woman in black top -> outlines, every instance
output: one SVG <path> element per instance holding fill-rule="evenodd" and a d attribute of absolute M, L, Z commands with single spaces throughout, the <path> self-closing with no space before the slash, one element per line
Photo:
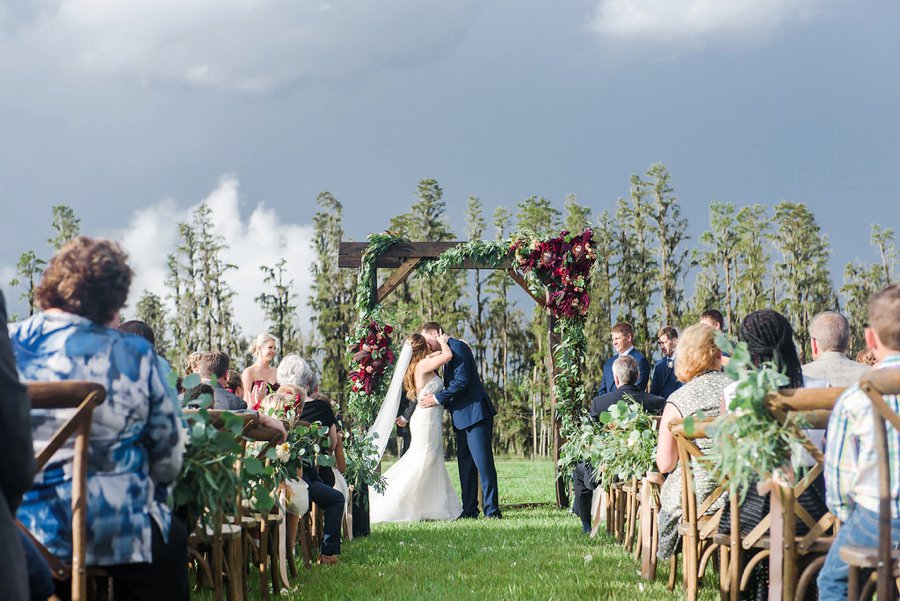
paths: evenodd
<path fill-rule="evenodd" d="M 328 435 L 330 443 L 329 454 L 335 455 L 336 461 L 334 468 L 344 474 L 346 467 L 342 444 L 342 438 L 337 429 L 337 421 L 329 400 L 319 395 L 319 379 L 315 369 L 311 370 L 312 375 L 307 382 L 307 388 L 309 396 L 304 406 L 300 419 L 309 423 L 318 422 L 323 426 L 328 428 Z M 335 479 L 333 468 L 329 467 L 319 466 L 318 471 L 323 482 L 330 486 L 335 486 Z"/>

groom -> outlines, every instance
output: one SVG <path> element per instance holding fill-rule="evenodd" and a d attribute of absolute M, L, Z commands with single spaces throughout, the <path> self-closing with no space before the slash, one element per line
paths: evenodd
<path fill-rule="evenodd" d="M 480 474 L 484 501 L 485 516 L 489 518 L 502 518 L 498 502 L 497 476 L 493 458 L 492 445 L 493 417 L 497 412 L 487 395 L 477 371 L 474 357 L 467 343 L 450 337 L 448 344 L 454 356 L 444 367 L 444 390 L 423 397 L 419 403 L 422 407 L 430 407 L 439 403 L 450 412 L 456 436 L 458 463 L 462 494 L 462 518 L 477 518 L 479 513 L 477 494 L 478 475 Z M 430 350 L 441 351 L 437 338 L 443 331 L 439 324 L 429 321 L 421 327 L 420 333 L 426 340 Z"/>

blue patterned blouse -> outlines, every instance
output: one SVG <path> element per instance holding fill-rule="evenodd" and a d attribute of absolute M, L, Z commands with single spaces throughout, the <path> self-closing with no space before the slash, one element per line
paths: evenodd
<path fill-rule="evenodd" d="M 92 381 L 106 386 L 107 400 L 94 411 L 89 449 L 87 519 L 88 565 L 110 565 L 151 561 L 151 518 L 156 522 L 166 540 L 172 515 L 166 504 L 168 488 L 180 472 L 184 447 L 177 396 L 162 377 L 156 355 L 149 342 L 137 336 L 125 334 L 72 314 L 49 311 L 8 327 L 21 379 L 26 382 L 76 380 Z M 71 441 L 54 456 L 35 480 L 18 511 L 18 517 L 53 554 L 65 559 L 71 558 L 71 478 L 73 446 Z M 70 410 L 32 411 L 32 425 L 35 449 L 42 448 L 71 412 Z"/>

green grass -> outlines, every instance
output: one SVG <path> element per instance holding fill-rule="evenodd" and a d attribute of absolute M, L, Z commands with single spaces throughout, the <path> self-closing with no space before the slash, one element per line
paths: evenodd
<path fill-rule="evenodd" d="M 584 599 L 660 600 L 673 601 L 684 597 L 680 592 L 670 594 L 665 588 L 666 566 L 661 566 L 655 583 L 641 581 L 637 562 L 603 533 L 594 540 L 582 535 L 579 519 L 569 512 L 553 508 L 553 473 L 551 461 L 497 460 L 503 521 L 487 520 L 374 525 L 371 536 L 343 544 L 340 566 L 314 567 L 308 571 L 302 570 L 291 592 L 283 597 L 292 600 L 387 599 L 407 600 Z M 718 594 L 708 586 L 701 593 L 701 599 L 714 599 Z M 446 465 L 458 485 L 455 462 Z"/>

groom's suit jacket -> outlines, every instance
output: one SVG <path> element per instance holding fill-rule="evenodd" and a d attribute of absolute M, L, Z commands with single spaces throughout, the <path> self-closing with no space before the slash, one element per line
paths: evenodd
<path fill-rule="evenodd" d="M 454 357 L 444 366 L 444 389 L 435 394 L 436 400 L 450 412 L 454 427 L 458 429 L 464 429 L 496 414 L 496 410 L 485 390 L 477 370 L 473 353 L 467 344 L 459 340 L 452 338 L 447 341 Z"/>

